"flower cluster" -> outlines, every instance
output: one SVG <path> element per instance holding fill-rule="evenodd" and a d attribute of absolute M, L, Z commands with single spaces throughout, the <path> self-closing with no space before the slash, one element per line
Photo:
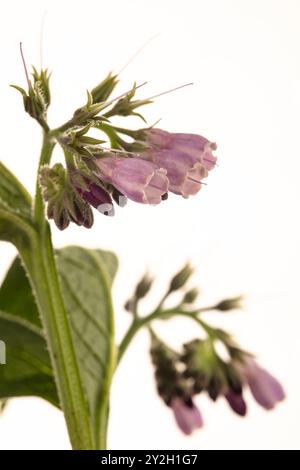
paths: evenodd
<path fill-rule="evenodd" d="M 216 163 L 216 158 L 212 152 L 215 148 L 215 144 L 200 136 L 185 134 L 171 134 L 165 131 L 157 129 L 149 129 L 138 132 L 139 139 L 144 138 L 145 150 L 138 153 L 131 153 L 101 150 L 99 146 L 99 140 L 84 136 L 78 136 L 78 130 L 71 135 L 60 138 L 60 143 L 68 157 L 68 172 L 70 176 L 69 181 L 74 181 L 72 174 L 76 174 L 83 165 L 85 170 L 84 189 L 73 183 L 73 199 L 80 197 L 82 201 L 97 209 L 102 213 L 108 215 L 114 215 L 113 199 L 118 205 L 124 206 L 127 198 L 138 203 L 156 205 L 166 198 L 169 191 L 182 196 L 186 198 L 197 193 L 201 188 L 203 180 L 214 167 Z M 54 217 L 57 226 L 61 229 L 65 228 L 65 224 L 58 224 Z M 42 185 L 48 185 L 45 176 L 41 181 Z M 71 217 L 70 221 L 77 223 L 76 218 Z M 61 188 L 61 192 L 65 192 L 65 188 Z M 98 182 L 95 187 L 95 178 Z M 65 207 L 66 213 L 69 208 Z"/>
<path fill-rule="evenodd" d="M 41 169 L 40 183 L 45 200 L 50 207 L 47 212 L 49 218 L 53 218 L 58 228 L 64 230 L 71 222 L 89 228 L 93 223 L 92 208 L 96 208 L 102 213 L 110 216 L 114 214 L 113 200 L 119 205 L 124 206 L 127 199 L 144 204 L 156 205 L 167 198 L 169 191 L 185 198 L 198 193 L 205 179 L 216 164 L 216 158 L 213 153 L 217 145 L 200 135 L 169 132 L 151 127 L 137 130 L 116 127 L 112 122 L 113 116 L 139 116 L 145 121 L 142 115 L 136 112 L 138 107 L 151 103 L 150 99 L 139 100 L 133 99 L 138 88 L 136 85 L 128 92 L 115 99 L 109 99 L 118 82 L 117 75 L 110 74 L 89 93 L 86 105 L 76 110 L 73 116 L 68 122 L 54 130 L 49 130 L 46 120 L 46 114 L 50 101 L 49 75 L 47 70 L 38 73 L 34 68 L 32 81 L 30 81 L 26 70 L 28 93 L 20 87 L 16 87 L 22 94 L 26 111 L 39 122 L 53 142 L 60 145 L 64 153 L 66 164 L 64 177 L 59 179 L 58 186 L 57 167 Z M 92 130 L 101 131 L 103 139 L 97 139 L 87 134 Z M 79 173 L 84 175 L 78 187 L 72 175 Z M 56 186 L 57 194 L 49 199 L 49 188 Z"/>
<path fill-rule="evenodd" d="M 216 165 L 216 158 L 212 152 L 217 147 L 200 135 L 171 133 L 158 129 L 148 129 L 139 132 L 140 138 L 144 138 L 145 150 L 133 156 L 122 157 L 113 155 L 100 158 L 97 162 L 101 178 L 115 187 L 130 199 L 136 202 L 152 204 L 158 204 L 169 191 L 182 196 L 186 198 L 197 193 L 201 188 L 203 179 L 207 177 L 209 172 Z"/>
<path fill-rule="evenodd" d="M 158 393 L 165 403 L 173 412 L 177 424 L 183 433 L 189 435 L 196 429 L 202 427 L 204 423 L 201 413 L 196 404 L 195 399 L 198 395 L 206 393 L 213 402 L 221 398 L 225 399 L 231 409 L 240 416 L 244 417 L 247 412 L 247 405 L 245 399 L 245 391 L 249 389 L 257 403 L 265 409 L 269 411 L 285 398 L 284 390 L 279 382 L 256 362 L 252 354 L 242 349 L 229 333 L 223 330 L 213 327 L 203 320 L 201 313 L 212 311 L 219 311 L 223 314 L 234 309 L 240 308 L 242 297 L 225 299 L 212 306 L 193 309 L 191 308 L 198 295 L 198 289 L 192 288 L 183 293 L 182 299 L 175 307 L 166 309 L 164 305 L 165 301 L 174 292 L 183 289 L 193 272 L 191 265 L 187 265 L 173 277 L 165 294 L 156 309 L 149 316 L 139 318 L 139 302 L 150 291 L 153 281 L 148 275 L 144 276 L 138 285 L 132 297 L 126 304 L 126 310 L 133 314 L 133 326 L 140 323 L 146 324 L 155 319 L 167 320 L 175 315 L 181 315 L 194 321 L 201 327 L 205 334 L 203 338 L 197 338 L 185 344 L 180 352 L 175 351 L 162 341 L 154 331 L 152 326 L 149 327 L 151 342 L 150 354 L 155 370 L 155 375 Z"/>
<path fill-rule="evenodd" d="M 152 340 L 151 355 L 155 369 L 158 393 L 172 410 L 177 423 L 184 434 L 191 434 L 194 429 L 202 427 L 204 422 L 201 413 L 195 404 L 194 397 L 205 391 L 214 402 L 220 397 L 225 398 L 232 410 L 240 416 L 245 416 L 247 412 L 247 406 L 243 395 L 244 390 L 248 387 L 257 403 L 268 411 L 272 409 L 285 398 L 285 393 L 280 383 L 267 371 L 259 366 L 250 354 L 239 349 L 231 340 L 229 344 L 224 342 L 231 354 L 230 359 L 226 361 L 220 357 L 216 351 L 214 340 L 210 336 L 204 340 L 196 339 L 185 345 L 182 355 L 173 351 L 156 337 Z"/>

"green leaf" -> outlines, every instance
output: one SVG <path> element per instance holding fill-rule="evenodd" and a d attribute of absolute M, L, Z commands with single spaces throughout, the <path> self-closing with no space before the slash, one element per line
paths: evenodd
<path fill-rule="evenodd" d="M 15 176 L 0 162 L 0 240 L 11 242 L 15 244 L 20 249 L 30 244 L 30 240 L 34 235 L 35 233 L 31 217 L 31 198 L 26 190 Z"/>
<path fill-rule="evenodd" d="M 24 100 L 27 96 L 27 92 L 21 87 L 17 85 L 12 84 L 9 86 L 15 89 L 21 93 Z"/>
<path fill-rule="evenodd" d="M 31 222 L 16 214 L 12 211 L 5 209 L 1 209 L 1 201 L 0 203 L 0 240 L 5 241 L 12 243 L 17 247 L 19 251 L 23 250 L 24 254 L 32 249 L 32 241 L 36 235 L 36 232 Z"/>
<path fill-rule="evenodd" d="M 0 162 L 0 208 L 12 211 L 16 214 L 22 215 L 24 217 L 30 219 L 31 211 L 31 198 L 26 190 L 15 176 Z"/>
<path fill-rule="evenodd" d="M 105 422 L 102 418 L 107 412 L 109 389 L 115 366 L 116 352 L 114 341 L 114 324 L 110 290 L 112 280 L 117 268 L 117 260 L 114 254 L 97 250 L 90 250 L 73 246 L 59 251 L 57 258 L 58 270 L 61 279 L 63 296 L 69 313 L 74 344 L 81 375 L 86 392 L 95 433 L 96 441 L 103 430 L 99 429 Z"/>
<path fill-rule="evenodd" d="M 1 340 L 5 342 L 6 348 L 6 364 L 0 365 L 0 399 L 21 396 L 28 396 L 33 395 L 42 397 L 58 407 L 58 398 L 49 356 L 46 348 L 46 344 L 41 331 L 24 320 L 20 319 L 15 316 L 0 310 L 0 332 Z"/>
<path fill-rule="evenodd" d="M 99 437 L 107 411 L 109 390 L 112 376 L 115 366 L 116 352 L 114 342 L 114 334 L 113 313 L 111 301 L 111 285 L 117 269 L 117 258 L 113 253 L 100 250 L 90 250 L 79 247 L 73 246 L 56 251 L 56 260 L 65 304 L 68 311 L 74 346 L 94 428 L 95 438 Z M 23 344 L 20 336 L 16 337 L 16 344 L 22 344 L 24 352 L 29 347 L 35 347 L 36 357 L 45 360 L 46 342 L 41 333 L 39 316 L 30 285 L 20 260 L 16 258 L 10 268 L 0 290 L 0 310 L 6 311 L 12 326 L 10 330 L 6 320 L 6 330 L 12 331 L 11 337 L 7 337 L 11 346 L 16 346 L 13 333 L 16 321 L 24 339 Z M 32 376 L 28 381 L 22 372 L 22 368 L 17 366 L 8 359 L 7 365 L 0 368 L 0 398 L 5 396 L 3 390 L 8 390 L 12 383 L 16 385 L 19 395 L 30 394 L 30 390 L 34 389 L 36 395 L 42 396 L 53 403 L 54 399 L 50 392 L 55 387 L 53 378 L 42 376 Z M 2 325 L 0 320 L 0 338 L 6 341 L 2 331 Z M 21 349 L 16 349 L 14 361 L 18 361 L 18 353 Z M 28 339 L 33 334 L 39 334 L 38 338 Z M 28 326 L 27 338 L 23 330 Z M 8 375 L 2 375 L 4 367 Z M 8 396 L 16 396 L 16 388 L 14 394 Z"/>
<path fill-rule="evenodd" d="M 10 314 L 28 321 L 32 324 L 40 328 L 41 328 L 41 323 L 36 303 L 26 274 L 19 257 L 16 257 L 8 271 L 4 280 L 0 288 L 0 309 Z"/>

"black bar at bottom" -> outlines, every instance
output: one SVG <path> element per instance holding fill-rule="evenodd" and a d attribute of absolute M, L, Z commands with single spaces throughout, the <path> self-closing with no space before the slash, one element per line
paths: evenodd
<path fill-rule="evenodd" d="M 110 465 L 121 465 L 128 468 L 136 468 L 143 465 L 200 465 L 200 454 L 203 451 L 195 450 L 189 450 L 185 451 L 179 450 L 134 450 L 130 451 L 126 450 L 104 451 L 32 451 L 16 451 L 9 450 L 3 451 L 10 464 L 13 464 L 14 460 L 19 461 L 23 464 L 27 461 L 34 464 L 37 459 L 42 464 L 47 461 L 47 466 L 53 462 L 59 462 L 59 464 L 70 464 L 74 466 L 80 465 L 91 466 L 95 468 L 101 465 L 107 466 Z"/>

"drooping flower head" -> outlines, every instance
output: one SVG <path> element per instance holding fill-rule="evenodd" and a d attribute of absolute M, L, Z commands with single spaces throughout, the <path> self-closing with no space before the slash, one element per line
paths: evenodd
<path fill-rule="evenodd" d="M 185 375 L 193 381 L 195 393 L 207 392 L 211 399 L 215 401 L 219 396 L 223 396 L 226 400 L 233 411 L 241 416 L 245 416 L 247 411 L 247 406 L 243 394 L 245 388 L 249 387 L 251 392 L 257 403 L 267 410 L 273 409 L 275 405 L 285 398 L 285 394 L 282 385 L 270 373 L 260 367 L 254 360 L 250 354 L 238 348 L 229 335 L 221 331 L 224 343 L 227 346 L 231 356 L 229 360 L 225 361 L 219 356 L 210 338 L 203 340 L 194 340 L 184 346 L 185 350 L 182 359 L 186 366 Z"/>

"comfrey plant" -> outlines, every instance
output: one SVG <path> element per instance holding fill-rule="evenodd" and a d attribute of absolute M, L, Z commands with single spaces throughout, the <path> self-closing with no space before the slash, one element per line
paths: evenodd
<path fill-rule="evenodd" d="M 0 162 L 0 240 L 13 243 L 20 253 L 9 269 L 0 289 L 0 334 L 7 362 L 0 367 L 0 398 L 4 401 L 12 397 L 32 395 L 42 397 L 63 411 L 73 449 L 106 449 L 110 388 L 114 373 L 132 339 L 143 328 L 148 328 L 151 342 L 150 354 L 153 362 L 159 395 L 173 412 L 179 428 L 186 434 L 202 426 L 203 420 L 194 398 L 201 393 L 207 393 L 213 401 L 223 396 L 235 412 L 244 417 L 246 409 L 243 393 L 248 386 L 256 401 L 269 410 L 285 397 L 282 387 L 270 374 L 258 366 L 251 354 L 243 350 L 229 334 L 206 323 L 201 314 L 213 310 L 224 312 L 239 307 L 240 299 L 228 299 L 208 307 L 195 308 L 198 290 L 185 288 L 193 270 L 187 265 L 173 277 L 164 296 L 153 311 L 140 315 L 140 300 L 149 293 L 153 281 L 147 275 L 140 281 L 125 307 L 131 316 L 131 324 L 118 347 L 114 339 L 114 317 L 111 296 L 111 285 L 117 269 L 117 258 L 112 252 L 73 246 L 54 251 L 48 219 L 52 219 L 59 230 L 64 230 L 72 223 L 89 229 L 93 226 L 94 208 L 98 217 L 115 215 L 115 205 L 124 207 L 128 198 L 138 203 L 155 205 L 167 200 L 169 191 L 185 198 L 196 194 L 216 164 L 216 144 L 199 135 L 166 132 L 153 126 L 135 130 L 116 126 L 113 117 L 136 115 L 144 119 L 138 111 L 141 106 L 152 103 L 153 99 L 134 99 L 138 85 L 117 98 L 110 98 L 118 82 L 118 76 L 110 73 L 102 82 L 88 93 L 86 104 L 76 110 L 69 121 L 51 130 L 46 118 L 50 102 L 49 71 L 33 69 L 31 78 L 26 69 L 27 90 L 14 86 L 21 94 L 26 112 L 41 126 L 43 140 L 37 176 L 36 191 L 33 199 L 13 174 Z M 168 320 L 178 315 L 186 317 L 202 328 L 202 336 L 184 345 L 181 351 L 174 351 L 161 340 L 153 329 L 154 320 Z M 182 300 L 170 309 L 164 303 L 176 291 L 182 290 Z M 64 163 L 50 164 L 54 146 L 61 147 Z M 219 354 L 218 343 L 225 347 L 226 356 Z"/>

